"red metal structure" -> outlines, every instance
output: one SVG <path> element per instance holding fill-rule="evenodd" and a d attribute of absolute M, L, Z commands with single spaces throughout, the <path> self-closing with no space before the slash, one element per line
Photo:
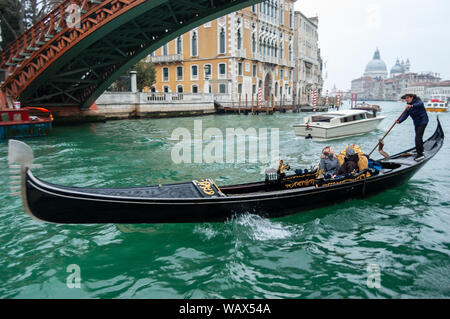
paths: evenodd
<path fill-rule="evenodd" d="M 1 85 L 0 103 L 6 104 L 6 98 L 21 101 L 22 105 L 33 106 L 76 106 L 84 109 L 89 108 L 103 91 L 123 73 L 153 51 L 180 35 L 206 22 L 256 3 L 262 0 L 66 0 L 2 51 L 0 57 L 0 69 L 6 70 L 5 80 Z"/>

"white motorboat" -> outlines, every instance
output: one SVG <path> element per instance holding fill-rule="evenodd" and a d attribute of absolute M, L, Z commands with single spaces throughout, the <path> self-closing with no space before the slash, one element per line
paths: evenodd
<path fill-rule="evenodd" d="M 320 141 L 324 141 L 334 139 L 344 138 L 349 136 L 360 135 L 367 133 L 377 128 L 378 124 L 386 117 L 382 116 L 377 116 L 376 112 L 373 112 L 362 110 L 351 109 L 331 112 L 306 117 L 303 124 L 298 124 L 294 125 L 294 129 L 296 136 L 315 139 Z"/>
<path fill-rule="evenodd" d="M 431 98 L 425 105 L 426 110 L 430 112 L 446 112 L 448 111 L 448 107 L 447 102 L 443 99 L 445 98 Z"/>

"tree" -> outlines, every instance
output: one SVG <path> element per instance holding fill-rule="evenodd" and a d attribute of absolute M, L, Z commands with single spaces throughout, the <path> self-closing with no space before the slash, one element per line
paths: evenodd
<path fill-rule="evenodd" d="M 133 70 L 137 72 L 136 76 L 137 78 L 137 85 L 138 91 L 142 91 L 145 87 L 150 87 L 155 83 L 156 73 L 153 63 L 148 63 L 143 60 L 139 62 L 134 66 Z"/>
<path fill-rule="evenodd" d="M 48 13 L 61 3 L 64 0 L 0 0 L 0 17 L 1 39 L 1 47 L 4 48 L 10 43 L 16 39 L 28 29 L 36 23 Z"/>

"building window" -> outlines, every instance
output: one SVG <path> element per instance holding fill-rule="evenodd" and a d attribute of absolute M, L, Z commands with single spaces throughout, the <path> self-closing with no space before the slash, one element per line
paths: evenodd
<path fill-rule="evenodd" d="M 198 93 L 198 86 L 197 85 L 193 85 L 192 88 L 192 93 L 196 93 L 194 94 Z"/>
<path fill-rule="evenodd" d="M 252 52 L 254 53 L 256 52 L 257 46 L 255 34 L 253 34 L 252 37 Z"/>
<path fill-rule="evenodd" d="M 225 63 L 221 63 L 218 65 L 219 71 L 219 77 L 224 78 L 226 75 L 226 65 Z"/>
<path fill-rule="evenodd" d="M 238 75 L 241 76 L 243 75 L 243 69 L 242 64 L 240 61 L 238 64 Z"/>
<path fill-rule="evenodd" d="M 242 31 L 238 30 L 237 35 L 237 49 L 240 50 L 241 50 L 242 46 L 242 41 L 241 32 Z"/>
<path fill-rule="evenodd" d="M 242 85 L 240 82 L 238 85 L 238 94 L 242 94 Z"/>
<path fill-rule="evenodd" d="M 284 71 L 282 68 L 280 71 L 280 79 L 283 80 L 284 72 Z"/>
<path fill-rule="evenodd" d="M 168 86 L 164 86 L 163 90 L 165 94 L 166 93 L 169 93 L 169 87 Z"/>
<path fill-rule="evenodd" d="M 257 77 L 257 65 L 255 64 L 253 64 L 252 69 L 252 75 L 253 77 Z"/>
<path fill-rule="evenodd" d="M 223 93 L 222 94 L 226 93 L 226 85 L 224 84 L 220 84 L 219 87 L 219 93 Z"/>
<path fill-rule="evenodd" d="M 163 81 L 165 82 L 169 81 L 169 69 L 168 67 L 164 67 L 163 70 Z"/>
<path fill-rule="evenodd" d="M 178 66 L 177 69 L 177 81 L 179 81 L 183 80 L 183 68 L 182 66 Z"/>
<path fill-rule="evenodd" d="M 168 55 L 168 44 L 166 43 L 163 47 L 163 55 L 166 56 Z"/>
<path fill-rule="evenodd" d="M 252 12 L 255 13 L 256 13 L 256 5 L 252 5 Z"/>
<path fill-rule="evenodd" d="M 293 80 L 292 79 L 292 72 L 290 69 L 289 74 L 289 81 Z"/>
<path fill-rule="evenodd" d="M 180 84 L 177 88 L 177 92 L 179 93 L 183 93 L 183 86 L 181 85 Z"/>
<path fill-rule="evenodd" d="M 253 86 L 252 84 L 252 94 L 256 94 L 257 85 L 256 87 L 255 83 Z"/>
<path fill-rule="evenodd" d="M 212 78 L 212 65 L 210 64 L 205 64 L 204 67 L 204 77 L 207 78 Z"/>
<path fill-rule="evenodd" d="M 198 78 L 198 66 L 196 65 L 192 65 L 191 68 L 191 79 L 193 80 L 197 80 Z"/>
<path fill-rule="evenodd" d="M 225 32 L 224 28 L 221 28 L 220 34 L 219 37 L 219 54 L 225 54 Z"/>
<path fill-rule="evenodd" d="M 195 30 L 193 33 L 192 31 L 191 46 L 191 56 L 198 56 L 198 44 L 197 33 Z"/>
<path fill-rule="evenodd" d="M 176 50 L 177 52 L 175 53 L 179 54 L 182 54 L 182 37 L 178 37 L 176 41 Z"/>

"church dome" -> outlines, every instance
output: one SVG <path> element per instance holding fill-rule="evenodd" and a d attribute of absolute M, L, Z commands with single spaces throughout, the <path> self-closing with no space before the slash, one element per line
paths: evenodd
<path fill-rule="evenodd" d="M 387 68 L 385 62 L 381 59 L 379 50 L 377 49 L 375 52 L 373 59 L 370 61 L 366 67 L 365 71 L 364 76 L 377 77 L 386 78 L 387 76 Z"/>
<path fill-rule="evenodd" d="M 396 64 L 392 67 L 391 72 L 390 70 L 391 75 L 401 74 L 405 73 L 405 71 L 402 65 L 401 65 L 399 60 L 397 58 L 397 60 Z"/>

